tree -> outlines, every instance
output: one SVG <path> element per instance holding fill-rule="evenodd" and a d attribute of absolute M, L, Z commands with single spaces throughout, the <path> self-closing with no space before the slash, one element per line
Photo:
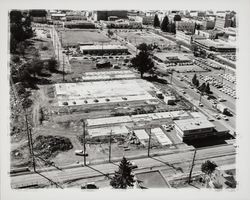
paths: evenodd
<path fill-rule="evenodd" d="M 175 23 L 171 23 L 170 30 L 170 32 L 176 34 L 176 28 Z"/>
<path fill-rule="evenodd" d="M 211 175 L 215 170 L 217 166 L 214 162 L 212 162 L 209 160 L 205 161 L 201 166 L 201 171 L 207 175 L 211 176 Z"/>
<path fill-rule="evenodd" d="M 146 72 L 149 72 L 153 70 L 154 66 L 153 60 L 152 60 L 148 51 L 140 51 L 138 55 L 136 57 L 132 58 L 131 62 L 133 67 L 137 69 L 140 73 L 141 74 L 141 78 L 143 78 L 143 74 Z"/>
<path fill-rule="evenodd" d="M 161 24 L 161 29 L 163 32 L 167 32 L 168 30 L 168 28 L 169 20 L 167 16 L 165 16 Z"/>
<path fill-rule="evenodd" d="M 35 76 L 41 74 L 42 68 L 43 70 L 44 65 L 43 61 L 40 60 L 36 58 L 34 59 L 29 63 L 25 63 L 27 64 L 25 65 L 27 70 L 28 70 L 29 73 L 33 74 L 33 77 L 37 77 Z"/>
<path fill-rule="evenodd" d="M 198 79 L 197 78 L 195 86 L 198 88 L 200 84 Z"/>
<path fill-rule="evenodd" d="M 197 77 L 197 75 L 195 73 L 192 79 L 192 83 L 195 85 L 196 85 Z"/>
<path fill-rule="evenodd" d="M 59 66 L 57 60 L 53 57 L 49 59 L 48 62 L 48 70 L 50 70 L 52 72 L 58 71 L 57 70 Z"/>
<path fill-rule="evenodd" d="M 108 30 L 107 32 L 109 37 L 113 36 L 114 33 L 112 32 L 114 31 Z"/>
<path fill-rule="evenodd" d="M 126 189 L 127 187 L 131 187 L 135 184 L 132 184 L 135 182 L 134 177 L 134 175 L 132 175 L 132 170 L 131 165 L 132 165 L 124 156 L 122 160 L 120 163 L 118 171 L 115 171 L 115 174 L 113 178 L 111 179 L 110 184 L 113 188 L 120 189 Z"/>
<path fill-rule="evenodd" d="M 138 45 L 137 48 L 138 49 L 141 51 L 145 52 L 149 52 L 147 51 L 151 50 L 150 46 L 145 43 L 142 43 Z"/>
<path fill-rule="evenodd" d="M 205 91 L 208 95 L 209 94 L 211 93 L 210 86 L 208 82 L 205 89 Z"/>
<path fill-rule="evenodd" d="M 160 23 L 157 13 L 154 18 L 154 25 L 155 29 L 156 27 L 160 27 Z"/>
<path fill-rule="evenodd" d="M 176 21 L 181 21 L 181 16 L 179 15 L 175 15 L 173 20 Z"/>
<path fill-rule="evenodd" d="M 205 92 L 206 88 L 206 83 L 202 83 L 200 87 L 198 88 L 203 94 Z"/>
<path fill-rule="evenodd" d="M 18 43 L 32 37 L 33 35 L 33 31 L 31 27 L 31 21 L 29 16 L 24 17 L 21 11 L 16 10 L 12 10 L 9 15 L 10 19 L 10 52 L 12 53 L 16 53 L 16 47 Z"/>
<path fill-rule="evenodd" d="M 16 44 L 16 52 L 21 55 L 22 55 L 23 58 L 25 54 L 25 50 L 27 46 L 25 42 L 23 41 L 22 41 Z"/>

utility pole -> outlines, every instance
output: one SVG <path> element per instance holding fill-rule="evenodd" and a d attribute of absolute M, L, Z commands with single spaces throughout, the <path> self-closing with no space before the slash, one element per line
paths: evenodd
<path fill-rule="evenodd" d="M 83 126 L 83 140 L 84 154 L 84 166 L 86 166 L 86 137 L 85 126 L 85 122 L 86 121 L 82 120 Z"/>
<path fill-rule="evenodd" d="M 27 112 L 25 108 L 24 107 L 25 117 L 26 128 L 28 140 L 29 149 L 30 155 L 32 153 L 31 150 L 30 138 L 29 129 L 27 116 Z"/>
<path fill-rule="evenodd" d="M 194 153 L 191 167 L 189 175 L 188 183 L 192 182 L 191 181 L 192 172 L 194 164 L 196 153 L 196 148 L 194 152 Z"/>
<path fill-rule="evenodd" d="M 64 54 L 63 57 L 63 75 L 62 73 L 63 77 L 63 82 L 65 82 L 65 78 L 64 65 Z"/>
<path fill-rule="evenodd" d="M 34 154 L 33 149 L 33 142 L 31 130 L 30 128 L 29 131 L 30 145 L 31 149 L 32 161 L 34 172 L 36 172 L 36 166 Z"/>
<path fill-rule="evenodd" d="M 57 54 L 58 58 L 58 62 L 60 66 L 59 53 L 59 40 L 57 43 L 57 48 L 58 56 Z"/>
<path fill-rule="evenodd" d="M 148 158 L 150 156 L 150 152 L 151 140 L 151 126 L 149 130 L 149 135 L 148 148 Z"/>
<path fill-rule="evenodd" d="M 112 130 L 110 131 L 109 144 L 109 162 L 111 162 L 111 146 L 112 140 L 111 142 L 112 138 L 111 135 L 112 137 Z"/>

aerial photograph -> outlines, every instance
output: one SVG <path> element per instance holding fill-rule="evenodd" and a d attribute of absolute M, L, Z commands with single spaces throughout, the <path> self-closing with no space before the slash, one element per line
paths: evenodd
<path fill-rule="evenodd" d="M 66 189 L 73 188 L 83 191 L 94 189 L 98 190 L 107 189 L 189 189 L 198 190 L 235 191 L 240 183 L 237 176 L 238 135 L 236 128 L 236 102 L 238 98 L 236 90 L 236 72 L 238 28 L 238 13 L 233 10 L 178 10 L 156 10 L 108 9 L 78 10 L 44 9 L 12 9 L 8 10 L 9 91 L 10 117 L 9 122 L 10 152 L 6 152 L 10 158 L 9 174 L 11 190 Z"/>

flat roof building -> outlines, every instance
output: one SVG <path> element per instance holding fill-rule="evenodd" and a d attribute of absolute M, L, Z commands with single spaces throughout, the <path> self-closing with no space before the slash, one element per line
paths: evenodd
<path fill-rule="evenodd" d="M 108 18 L 112 16 L 113 17 L 115 16 L 120 19 L 127 19 L 128 17 L 128 11 L 126 10 L 96 10 L 98 11 L 94 11 L 93 16 L 94 17 L 94 21 L 99 21 L 101 20 L 108 21 Z"/>
<path fill-rule="evenodd" d="M 104 44 L 106 45 L 86 45 L 80 46 L 80 50 L 83 54 L 94 53 L 126 53 L 128 52 L 128 48 L 126 46 L 118 45 L 108 45 Z"/>
<path fill-rule="evenodd" d="M 220 40 L 215 40 L 205 39 L 203 40 L 195 40 L 193 41 L 194 43 L 195 44 L 203 49 L 210 51 L 219 52 L 234 52 L 236 51 L 236 47 L 227 43 L 223 42 Z"/>
<path fill-rule="evenodd" d="M 182 139 L 183 140 L 187 139 L 188 140 L 192 139 L 205 137 L 210 135 L 214 134 L 214 131 L 215 125 L 206 119 L 202 118 L 190 118 L 192 119 L 188 119 L 178 120 L 174 121 L 175 125 L 175 128 L 178 134 Z"/>
<path fill-rule="evenodd" d="M 191 21 L 176 21 L 176 30 L 183 31 L 192 32 L 190 33 L 194 34 L 195 28 L 195 23 Z"/>
<path fill-rule="evenodd" d="M 154 54 L 154 59 L 156 59 L 158 61 L 162 62 L 166 64 L 173 63 L 177 64 L 178 63 L 182 63 L 193 62 L 190 59 L 183 54 L 179 53 L 167 53 L 159 52 Z"/>

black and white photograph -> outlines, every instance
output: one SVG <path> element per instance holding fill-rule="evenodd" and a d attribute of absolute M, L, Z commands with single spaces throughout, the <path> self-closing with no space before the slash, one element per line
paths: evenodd
<path fill-rule="evenodd" d="M 241 10 L 236 7 L 220 6 L 216 9 L 216 1 L 212 1 L 214 6 L 197 8 L 194 3 L 187 7 L 179 6 L 169 7 L 164 3 L 158 2 L 158 8 L 144 7 L 142 1 L 134 9 L 132 2 L 127 8 L 117 3 L 116 7 L 87 6 L 63 7 L 49 7 L 40 3 L 38 7 L 9 6 L 5 14 L 7 43 L 6 62 L 2 63 L 7 73 L 2 74 L 6 79 L 8 113 L 3 134 L 8 139 L 0 138 L 3 144 L 9 143 L 7 148 L 1 150 L 9 160 L 7 171 L 1 170 L 9 180 L 6 184 L 1 177 L 1 188 L 4 184 L 11 192 L 27 192 L 44 191 L 78 191 L 83 196 L 106 190 L 110 192 L 123 191 L 122 196 L 138 190 L 148 192 L 160 189 L 161 196 L 168 191 L 179 193 L 183 191 L 192 191 L 194 196 L 199 192 L 204 199 L 210 197 L 204 192 L 228 193 L 236 198 L 241 186 L 245 187 L 239 175 L 249 177 L 249 171 L 245 174 L 240 171 L 242 165 L 249 165 L 248 161 L 238 161 L 247 156 L 247 152 L 242 153 L 241 149 L 247 149 L 241 142 L 249 130 L 242 128 L 239 118 L 247 118 L 247 112 L 243 116 L 237 111 L 242 110 L 243 103 L 238 107 L 240 99 L 247 98 L 247 86 L 240 77 L 244 67 L 249 67 L 249 63 L 241 63 L 239 41 L 243 41 L 239 29 L 247 25 L 241 16 Z M 244 85 L 243 96 L 239 95 L 239 84 Z M 245 6 L 250 8 L 249 2 L 242 1 Z M 249 44 L 249 38 L 243 38 L 244 42 Z M 249 51 L 244 54 L 249 61 Z M 242 195 L 242 199 L 250 197 Z M 20 193 L 15 193 L 16 199 Z"/>

